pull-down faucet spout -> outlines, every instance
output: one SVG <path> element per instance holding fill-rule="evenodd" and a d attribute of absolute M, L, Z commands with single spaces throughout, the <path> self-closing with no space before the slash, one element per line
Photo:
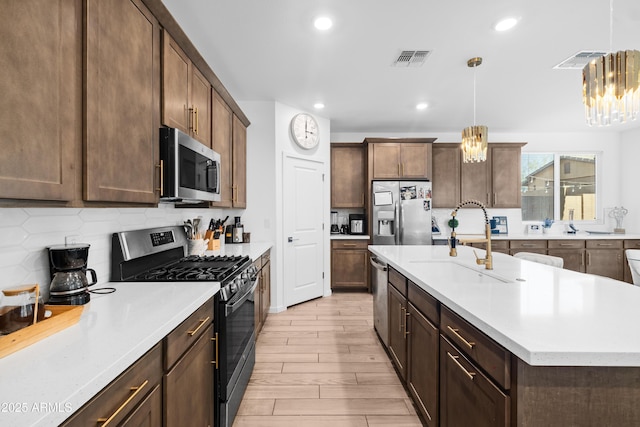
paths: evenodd
<path fill-rule="evenodd" d="M 479 258 L 474 250 L 477 265 L 485 265 L 485 269 L 489 270 L 493 269 L 492 261 L 491 242 L 491 228 L 487 212 L 485 206 L 480 202 L 476 200 L 465 200 L 458 204 L 451 214 L 452 218 L 449 222 L 449 226 L 451 227 L 451 236 L 449 240 L 450 256 L 454 257 L 457 256 L 456 242 L 457 242 L 455 229 L 458 224 L 456 217 L 458 210 L 462 207 L 468 205 L 474 205 L 480 208 L 484 212 L 485 228 L 485 239 L 469 239 L 459 240 L 459 242 L 463 244 L 470 243 L 486 243 L 486 251 L 485 258 Z"/>

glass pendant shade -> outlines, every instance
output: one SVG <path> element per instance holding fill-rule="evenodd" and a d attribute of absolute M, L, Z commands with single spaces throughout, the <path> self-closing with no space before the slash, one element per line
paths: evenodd
<path fill-rule="evenodd" d="M 462 140 L 463 162 L 468 163 L 481 162 L 486 161 L 487 157 L 488 139 L 488 126 L 475 125 L 463 129 L 462 134 Z"/>
<path fill-rule="evenodd" d="M 624 123 L 628 120 L 636 120 L 640 107 L 640 50 L 628 50 L 609 54 L 592 61 L 583 68 L 583 98 L 587 123 L 590 126 L 608 126 L 615 122 Z"/>

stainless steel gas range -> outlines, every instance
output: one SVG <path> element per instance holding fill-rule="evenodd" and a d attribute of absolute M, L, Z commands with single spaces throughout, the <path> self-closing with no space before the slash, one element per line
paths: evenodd
<path fill-rule="evenodd" d="M 218 354 L 219 358 L 214 380 L 215 412 L 215 426 L 220 427 L 231 427 L 255 364 L 254 302 L 253 297 L 254 290 L 259 286 L 259 278 L 249 256 L 187 256 L 187 238 L 184 229 L 179 226 L 174 226 L 114 233 L 112 237 L 112 253 L 111 280 L 126 282 L 184 282 L 205 281 L 220 285 L 220 292 L 215 296 L 214 330 L 217 336 Z"/>

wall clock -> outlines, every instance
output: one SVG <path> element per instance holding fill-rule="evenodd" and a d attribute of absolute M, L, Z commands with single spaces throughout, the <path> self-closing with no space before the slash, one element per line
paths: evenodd
<path fill-rule="evenodd" d="M 295 142 L 301 147 L 305 149 L 311 149 L 317 146 L 319 142 L 319 127 L 317 122 L 313 116 L 305 113 L 299 113 L 292 118 L 290 126 L 291 130 L 291 134 Z"/>

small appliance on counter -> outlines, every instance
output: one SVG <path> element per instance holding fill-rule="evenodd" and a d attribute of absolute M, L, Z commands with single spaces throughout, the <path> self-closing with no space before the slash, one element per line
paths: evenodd
<path fill-rule="evenodd" d="M 241 217 L 236 215 L 235 220 L 235 224 L 233 230 L 233 243 L 243 243 L 243 236 L 244 228 L 241 222 Z"/>
<path fill-rule="evenodd" d="M 336 211 L 331 211 L 331 231 L 330 229 L 331 234 L 339 234 L 340 232 L 339 226 L 338 223 L 338 212 Z"/>
<path fill-rule="evenodd" d="M 349 214 L 349 234 L 356 235 L 360 235 L 365 234 L 365 215 L 361 214 Z"/>
<path fill-rule="evenodd" d="M 90 296 L 88 287 L 97 283 L 96 271 L 87 267 L 89 244 L 74 244 L 72 245 L 64 245 L 52 246 L 48 248 L 49 254 L 49 258 L 50 272 L 52 280 L 49 290 L 49 297 L 48 304 L 57 305 L 83 305 L 90 301 Z M 91 283 L 87 278 L 87 271 L 91 274 Z"/>

